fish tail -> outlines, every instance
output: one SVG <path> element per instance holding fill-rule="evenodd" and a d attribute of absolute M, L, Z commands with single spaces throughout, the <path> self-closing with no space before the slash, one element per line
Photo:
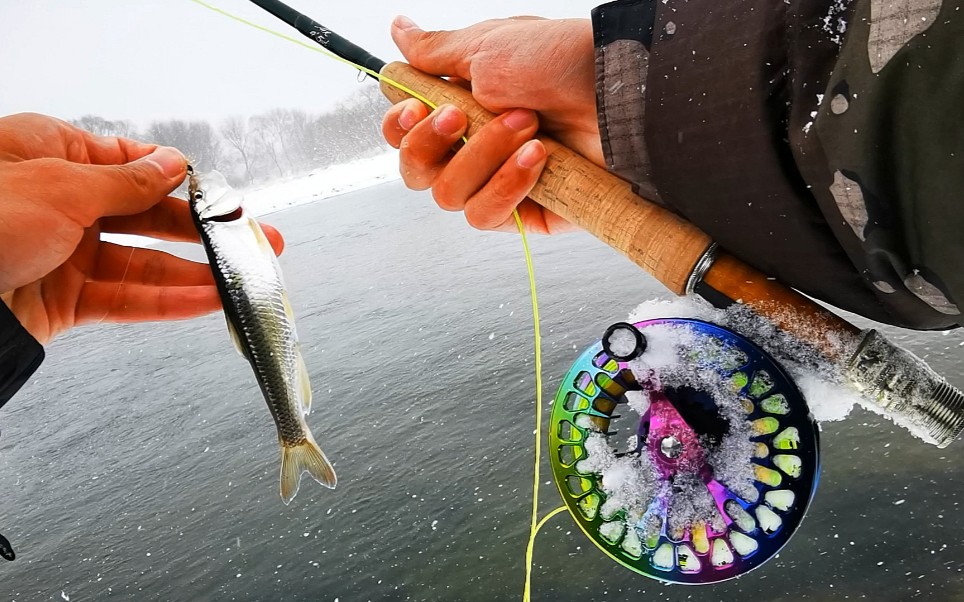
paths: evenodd
<path fill-rule="evenodd" d="M 310 435 L 301 444 L 294 446 L 282 446 L 281 482 L 280 480 L 281 496 L 285 504 L 289 504 L 298 492 L 302 473 L 306 472 L 319 483 L 329 488 L 335 488 L 337 480 L 333 467 L 325 455 Z"/>

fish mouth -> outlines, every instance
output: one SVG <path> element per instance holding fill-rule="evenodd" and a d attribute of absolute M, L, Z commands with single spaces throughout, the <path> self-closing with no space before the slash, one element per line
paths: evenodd
<path fill-rule="evenodd" d="M 214 216 L 206 219 L 210 220 L 208 221 L 221 222 L 222 223 L 235 221 L 242 218 L 244 215 L 243 207 L 239 207 L 231 212 L 227 214 L 219 216 Z"/>
<path fill-rule="evenodd" d="M 244 216 L 242 203 L 243 195 L 232 188 L 221 173 L 214 171 L 199 174 L 192 166 L 190 170 L 189 193 L 189 201 L 194 211 L 201 221 L 230 222 L 238 220 Z"/>

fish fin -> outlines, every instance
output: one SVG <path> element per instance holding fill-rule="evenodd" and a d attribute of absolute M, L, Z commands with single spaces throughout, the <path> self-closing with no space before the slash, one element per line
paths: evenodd
<path fill-rule="evenodd" d="M 296 343 L 297 365 L 297 370 L 296 379 L 301 400 L 303 413 L 306 416 L 310 413 L 312 397 L 309 375 L 304 359 L 301 353 L 301 348 L 300 343 Z M 282 290 L 281 298 L 285 314 L 291 326 L 294 337 L 296 342 L 298 341 L 297 332 L 295 326 L 295 316 L 286 290 Z"/>
<path fill-rule="evenodd" d="M 326 487 L 334 489 L 336 485 L 337 480 L 333 467 L 311 436 L 299 445 L 290 447 L 282 446 L 281 484 L 281 497 L 285 504 L 289 504 L 298 492 L 302 473 L 306 472 L 318 482 Z"/>
<path fill-rule="evenodd" d="M 241 341 L 239 333 L 230 320 L 226 318 L 227 326 L 230 337 L 236 349 L 241 356 L 250 361 L 250 359 Z"/>
<path fill-rule="evenodd" d="M 311 409 L 312 393 L 307 367 L 299 349 L 297 356 L 297 380 L 299 387 L 303 411 L 303 415 L 308 415 Z"/>
<path fill-rule="evenodd" d="M 271 257 L 275 257 L 274 250 L 256 219 L 249 218 L 248 225 L 254 234 L 259 248 L 264 252 L 271 255 Z"/>
<path fill-rule="evenodd" d="M 294 324 L 295 320 L 295 315 L 292 307 L 290 301 L 288 294 L 286 290 L 282 290 L 282 301 L 284 309 L 286 316 L 291 324 Z"/>

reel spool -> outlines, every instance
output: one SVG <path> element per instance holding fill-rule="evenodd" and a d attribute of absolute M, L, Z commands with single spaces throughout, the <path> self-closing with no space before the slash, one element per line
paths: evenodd
<path fill-rule="evenodd" d="M 575 522 L 604 553 L 631 570 L 666 583 L 712 584 L 736 577 L 763 564 L 783 547 L 802 521 L 817 485 L 819 469 L 818 431 L 800 392 L 780 366 L 753 342 L 722 327 L 694 319 L 660 319 L 611 325 L 602 340 L 585 351 L 568 372 L 555 397 L 550 420 L 549 455 L 555 482 Z"/>

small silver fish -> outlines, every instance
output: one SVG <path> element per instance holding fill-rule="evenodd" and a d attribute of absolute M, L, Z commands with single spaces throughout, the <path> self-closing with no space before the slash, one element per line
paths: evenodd
<path fill-rule="evenodd" d="M 310 410 L 311 394 L 308 373 L 302 356 L 295 328 L 294 316 L 283 282 L 280 267 L 271 246 L 258 223 L 243 208 L 243 195 L 231 188 L 221 174 L 215 171 L 202 174 L 190 170 L 190 208 L 215 277 L 231 336 L 238 350 L 250 363 L 277 427 L 282 453 L 280 485 L 282 500 L 288 505 L 298 492 L 301 476 L 305 472 L 326 487 L 335 488 L 336 476 L 330 463 L 315 441 L 304 419 Z"/>

